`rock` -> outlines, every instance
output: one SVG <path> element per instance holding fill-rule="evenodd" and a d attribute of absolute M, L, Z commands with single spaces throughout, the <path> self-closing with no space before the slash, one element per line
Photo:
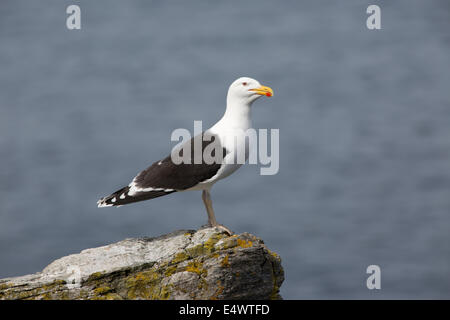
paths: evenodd
<path fill-rule="evenodd" d="M 156 238 L 127 239 L 110 245 L 84 250 L 80 253 L 63 257 L 51 263 L 40 273 L 0 280 L 0 299 L 280 299 L 279 290 L 284 278 L 280 257 L 265 246 L 262 240 L 248 233 L 230 236 L 219 229 L 207 228 L 196 231 L 179 231 Z"/>

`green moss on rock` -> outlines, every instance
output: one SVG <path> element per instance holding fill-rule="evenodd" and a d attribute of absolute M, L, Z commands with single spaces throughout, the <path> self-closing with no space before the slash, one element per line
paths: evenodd
<path fill-rule="evenodd" d="M 209 238 L 199 243 L 197 239 L 201 239 L 206 234 L 199 234 L 200 238 L 193 232 L 186 232 L 180 235 L 186 237 L 183 244 L 167 258 L 132 265 L 108 271 L 108 265 L 105 266 L 105 271 L 92 273 L 88 277 L 84 277 L 79 287 L 68 286 L 64 279 L 55 280 L 47 283 L 33 282 L 25 284 L 18 284 L 8 280 L 0 284 L 0 299 L 81 299 L 104 300 L 135 299 L 156 299 L 160 300 L 180 298 L 202 299 L 264 298 L 280 299 L 279 290 L 284 277 L 280 256 L 266 248 L 261 240 L 251 235 L 247 234 L 229 236 L 224 233 L 212 232 L 208 230 Z M 263 295 L 252 295 L 252 290 L 259 290 L 260 284 L 265 286 Z M 141 240 L 137 242 L 136 252 L 145 244 Z M 265 281 L 258 282 L 255 287 L 254 277 L 260 277 Z M 133 245 L 133 240 L 127 240 L 127 245 Z"/>

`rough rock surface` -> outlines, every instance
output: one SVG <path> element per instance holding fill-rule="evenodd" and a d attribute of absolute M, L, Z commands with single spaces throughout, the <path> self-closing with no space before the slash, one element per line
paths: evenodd
<path fill-rule="evenodd" d="M 0 299 L 280 299 L 279 289 L 284 279 L 284 274 L 279 256 L 267 248 L 261 239 L 247 233 L 230 236 L 216 228 L 208 228 L 195 231 L 179 231 L 156 238 L 127 239 L 110 245 L 85 250 L 80 253 L 67 256 L 54 261 L 41 272 L 35 274 L 12 278 L 0 279 Z"/>

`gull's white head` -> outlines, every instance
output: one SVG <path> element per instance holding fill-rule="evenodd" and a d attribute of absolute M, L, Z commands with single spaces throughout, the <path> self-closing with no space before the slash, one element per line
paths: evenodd
<path fill-rule="evenodd" d="M 256 80 L 251 78 L 245 77 L 241 77 L 233 82 L 230 86 L 228 92 L 227 99 L 228 103 L 241 103 L 249 105 L 261 96 L 265 96 L 269 97 L 273 96 L 273 90 L 270 88 L 262 85 Z"/>

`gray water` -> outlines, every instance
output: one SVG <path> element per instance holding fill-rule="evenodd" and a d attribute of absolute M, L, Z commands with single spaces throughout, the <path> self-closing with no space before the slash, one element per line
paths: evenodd
<path fill-rule="evenodd" d="M 276 96 L 255 102 L 252 119 L 256 128 L 280 128 L 280 172 L 273 176 L 260 176 L 258 165 L 249 165 L 214 186 L 212 194 L 218 220 L 236 232 L 250 232 L 264 239 L 267 245 L 282 256 L 286 277 L 281 292 L 285 299 L 340 298 L 450 298 L 450 2 L 445 0 L 345 1 L 131 1 L 50 1 L 1 0 L 0 11 L 0 278 L 37 272 L 56 258 L 131 237 L 156 236 L 178 229 L 196 229 L 207 221 L 199 192 L 180 193 L 124 207 L 97 209 L 96 200 L 127 184 L 137 172 L 166 155 L 174 145 L 169 138 L 173 128 L 193 128 L 193 120 L 203 120 L 204 128 L 215 123 L 224 111 L 226 91 L 232 81 L 242 75 L 250 76 L 273 88 Z M 374 1 L 382 7 L 382 30 L 370 31 L 366 28 L 366 7 Z M 65 8 L 70 4 L 79 4 L 82 12 L 82 30 L 67 31 Z M 366 289 L 366 267 L 373 264 L 381 266 L 381 290 Z"/>

